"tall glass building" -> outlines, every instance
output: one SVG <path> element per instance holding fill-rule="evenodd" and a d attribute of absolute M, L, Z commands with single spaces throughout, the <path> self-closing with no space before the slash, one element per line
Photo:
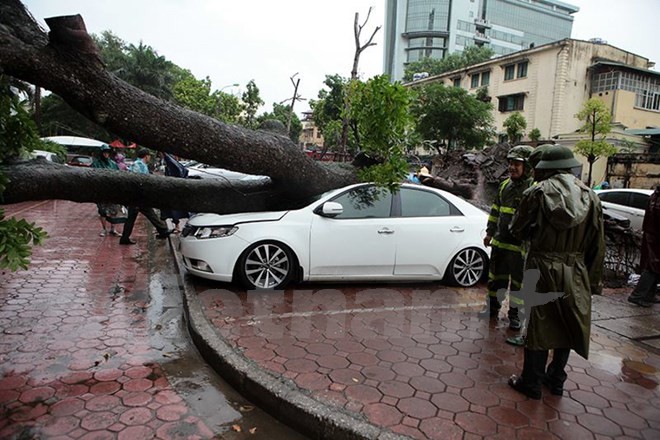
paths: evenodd
<path fill-rule="evenodd" d="M 555 0 L 387 0 L 385 28 L 384 61 L 384 72 L 394 80 L 402 80 L 405 64 L 428 57 L 442 58 L 451 53 L 460 52 L 472 45 L 491 47 L 496 55 L 504 55 L 534 46 L 570 37 L 574 15 L 580 8 Z"/>

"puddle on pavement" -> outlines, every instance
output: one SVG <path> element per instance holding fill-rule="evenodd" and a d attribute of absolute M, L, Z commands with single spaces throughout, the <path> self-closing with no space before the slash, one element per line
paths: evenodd
<path fill-rule="evenodd" d="M 623 360 L 622 363 L 624 367 L 636 372 L 647 375 L 654 375 L 658 373 L 658 370 L 654 367 L 650 365 L 638 361 L 628 360 Z"/>
<path fill-rule="evenodd" d="M 251 439 L 288 440 L 306 439 L 307 438 L 279 422 L 244 398 L 213 371 L 197 351 L 192 343 L 183 319 L 182 298 L 178 278 L 174 270 L 170 249 L 166 246 L 151 248 L 152 254 L 149 292 L 151 296 L 146 312 L 150 329 L 150 345 L 161 354 L 154 357 L 153 362 L 158 362 L 178 395 L 182 397 L 195 415 L 199 417 L 218 435 L 225 439 L 244 438 L 247 434 Z"/>

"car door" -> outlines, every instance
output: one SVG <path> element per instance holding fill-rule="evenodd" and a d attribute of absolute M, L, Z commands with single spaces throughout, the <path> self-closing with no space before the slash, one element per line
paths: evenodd
<path fill-rule="evenodd" d="M 343 212 L 333 218 L 315 215 L 312 221 L 310 241 L 310 279 L 337 279 L 350 278 L 355 279 L 384 278 L 392 276 L 394 265 L 395 241 L 395 231 L 392 225 L 390 216 L 392 203 L 392 194 L 388 191 L 379 190 L 372 186 L 359 186 L 339 195 L 330 201 L 342 204 Z"/>
<path fill-rule="evenodd" d="M 599 197 L 603 203 L 602 204 L 604 208 L 624 217 L 632 220 L 629 204 L 630 204 L 629 200 L 630 192 L 610 190 L 606 192 L 599 193 Z"/>
<path fill-rule="evenodd" d="M 465 223 L 465 218 L 455 206 L 438 194 L 421 188 L 401 188 L 398 194 L 397 207 L 395 212 L 399 215 L 394 219 L 394 225 L 396 229 L 396 250 L 394 276 L 410 276 L 414 275 L 434 277 L 444 275 L 444 270 L 450 259 L 459 248 L 469 227 Z"/>

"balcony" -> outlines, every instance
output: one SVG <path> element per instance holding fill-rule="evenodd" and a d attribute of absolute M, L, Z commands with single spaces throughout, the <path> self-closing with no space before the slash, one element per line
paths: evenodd
<path fill-rule="evenodd" d="M 479 32 L 476 32 L 473 38 L 474 38 L 475 42 L 480 43 L 490 43 L 491 39 L 491 38 L 483 33 Z"/>
<path fill-rule="evenodd" d="M 475 17 L 474 22 L 477 28 L 489 29 L 492 28 L 492 25 L 489 20 L 487 20 L 480 18 L 476 18 Z"/>

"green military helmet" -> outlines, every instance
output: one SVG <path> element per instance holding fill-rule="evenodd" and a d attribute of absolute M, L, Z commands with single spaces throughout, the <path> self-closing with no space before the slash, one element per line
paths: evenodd
<path fill-rule="evenodd" d="M 562 145 L 557 144 L 555 145 L 551 145 L 542 153 L 541 160 L 536 167 L 538 169 L 568 169 L 579 166 L 581 165 L 579 161 L 575 159 L 574 155 L 571 149 Z"/>
<path fill-rule="evenodd" d="M 528 159 L 533 151 L 534 151 L 533 147 L 525 145 L 514 146 L 514 147 L 510 149 L 507 155 L 507 160 L 521 161 L 527 163 L 528 163 Z"/>
<path fill-rule="evenodd" d="M 542 155 L 547 149 L 547 148 L 552 146 L 554 144 L 544 144 L 535 148 L 533 152 L 529 156 L 528 160 L 532 168 L 536 168 L 537 164 L 540 162 Z"/>

